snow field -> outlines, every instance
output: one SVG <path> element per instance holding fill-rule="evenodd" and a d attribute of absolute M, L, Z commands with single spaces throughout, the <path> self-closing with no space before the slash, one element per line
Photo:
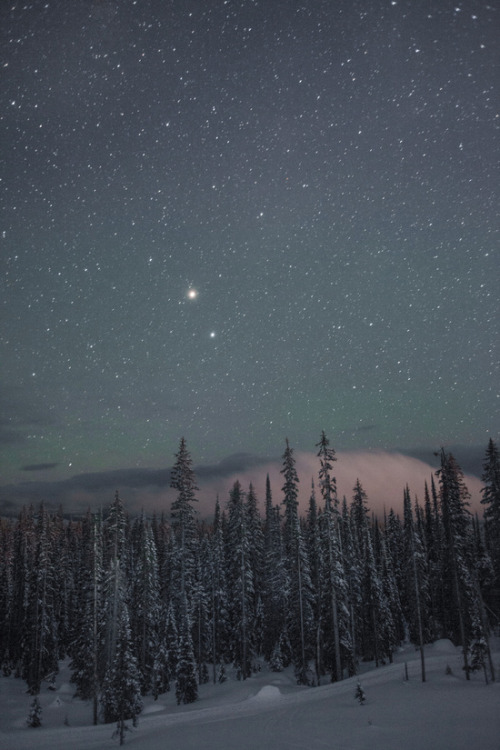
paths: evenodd
<path fill-rule="evenodd" d="M 439 641 L 426 649 L 427 683 L 421 683 L 419 653 L 412 647 L 401 650 L 394 664 L 372 669 L 373 665 L 361 665 L 362 674 L 335 684 L 326 683 L 316 688 L 295 686 L 292 670 L 274 674 L 266 670 L 243 682 L 231 679 L 221 685 L 200 686 L 200 701 L 178 708 L 172 691 L 155 701 L 147 697 L 137 728 L 126 734 L 126 747 L 148 750 L 254 750 L 265 746 L 276 750 L 450 750 L 500 750 L 500 682 L 486 685 L 482 675 L 476 673 L 468 683 L 462 671 L 460 651 L 447 641 Z M 0 750 L 97 750 L 119 746 L 113 737 L 114 725 L 91 726 L 91 705 L 73 698 L 73 686 L 68 683 L 65 666 L 58 677 L 55 692 L 43 687 L 40 698 L 43 710 L 41 729 L 30 729 L 25 724 L 32 698 L 25 693 L 25 682 L 11 678 L 0 679 Z M 361 707 L 353 697 L 358 678 L 366 694 L 366 703 Z M 496 643 L 495 666 L 500 673 L 500 650 Z M 408 666 L 409 681 L 405 681 L 404 661 Z M 453 673 L 446 674 L 448 665 Z"/>

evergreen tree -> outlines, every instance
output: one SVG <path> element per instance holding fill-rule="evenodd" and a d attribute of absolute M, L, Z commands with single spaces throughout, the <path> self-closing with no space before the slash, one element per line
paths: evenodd
<path fill-rule="evenodd" d="M 40 727 L 42 723 L 41 721 L 42 711 L 38 696 L 38 694 L 35 696 L 31 705 L 29 714 L 27 720 L 27 725 L 32 728 L 36 728 Z"/>
<path fill-rule="evenodd" d="M 254 653 L 253 630 L 253 616 L 254 586 L 253 573 L 251 565 L 251 540 L 244 496 L 240 483 L 236 480 L 230 492 L 228 507 L 227 542 L 227 572 L 229 595 L 230 618 L 232 631 L 232 639 L 231 648 L 233 664 L 237 667 L 239 676 L 244 680 L 251 675 Z"/>
<path fill-rule="evenodd" d="M 128 520 L 118 490 L 115 493 L 114 499 L 108 510 L 104 525 L 104 567 L 108 567 L 111 560 L 115 558 L 120 561 L 123 569 L 125 569 L 126 561 L 127 539 L 127 534 Z"/>
<path fill-rule="evenodd" d="M 228 601 L 226 574 L 224 555 L 224 542 L 220 504 L 217 496 L 213 527 L 213 531 L 209 541 L 208 559 L 209 587 L 209 612 L 210 626 L 211 656 L 213 671 L 212 676 L 214 684 L 218 681 L 221 666 L 229 656 L 227 646 L 229 640 Z"/>
<path fill-rule="evenodd" d="M 178 705 L 191 703 L 197 700 L 198 696 L 198 687 L 196 673 L 196 664 L 194 654 L 190 620 L 186 596 L 184 594 L 181 604 L 181 618 L 179 630 L 178 647 L 178 658 L 176 668 L 176 697 Z"/>
<path fill-rule="evenodd" d="M 436 494 L 433 477 L 432 478 L 432 488 L 433 498 L 432 502 L 427 481 L 425 482 L 424 495 L 424 533 L 428 578 L 429 629 L 432 638 L 438 637 L 441 633 L 443 602 L 443 586 L 441 573 L 442 565 L 442 535 L 441 522 L 437 506 L 437 496 L 435 502 L 433 501 Z"/>
<path fill-rule="evenodd" d="M 358 701 L 361 706 L 365 703 L 366 699 L 365 693 L 363 687 L 362 687 L 360 682 L 358 680 L 355 692 L 355 697 Z"/>
<path fill-rule="evenodd" d="M 343 667 L 341 655 L 341 639 L 347 654 L 347 662 L 352 662 L 352 647 L 349 629 L 349 614 L 347 602 L 347 585 L 343 564 L 339 523 L 338 503 L 335 477 L 332 476 L 333 464 L 336 460 L 335 450 L 329 447 L 329 441 L 323 430 L 320 441 L 317 445 L 320 462 L 319 476 L 321 492 L 324 502 L 322 521 L 322 534 L 324 549 L 324 573 L 322 577 L 324 584 L 324 593 L 327 602 L 326 621 L 330 626 L 325 629 L 332 635 L 326 647 L 330 655 L 332 681 L 343 679 Z"/>
<path fill-rule="evenodd" d="M 257 497 L 252 483 L 250 483 L 246 499 L 246 516 L 249 536 L 251 541 L 249 553 L 249 558 L 253 584 L 253 595 L 251 605 L 252 637 L 255 653 L 261 655 L 263 646 L 263 608 L 262 597 L 264 566 L 264 538 L 262 526 L 262 520 L 259 513 Z"/>
<path fill-rule="evenodd" d="M 28 637 L 29 646 L 23 652 L 24 670 L 30 694 L 39 694 L 41 681 L 50 678 L 58 672 L 58 646 L 54 596 L 55 592 L 54 579 L 54 571 L 51 552 L 52 540 L 50 517 L 42 503 L 39 511 L 36 529 L 36 544 L 34 564 L 31 570 L 31 579 L 29 605 L 30 615 Z"/>
<path fill-rule="evenodd" d="M 74 592 L 76 573 L 74 561 L 71 554 L 70 544 L 71 536 L 71 524 L 65 527 L 62 508 L 60 506 L 52 520 L 51 566 L 53 570 L 54 612 L 58 653 L 58 659 L 64 659 L 68 652 L 71 636 L 71 608 Z"/>
<path fill-rule="evenodd" d="M 367 523 L 364 527 L 364 541 L 362 557 L 363 562 L 361 627 L 361 643 L 363 659 L 374 660 L 377 668 L 386 658 L 390 659 L 394 644 L 393 634 L 394 630 L 389 606 L 383 588 L 375 558 L 371 533 Z"/>
<path fill-rule="evenodd" d="M 291 656 L 287 647 L 285 608 L 289 585 L 285 562 L 282 532 L 280 506 L 273 506 L 269 474 L 266 479 L 263 573 L 263 593 L 262 597 L 264 626 L 263 631 L 263 655 L 269 661 L 274 654 L 279 652 L 280 656 L 275 664 L 281 664 L 282 668 L 288 666 Z"/>
<path fill-rule="evenodd" d="M 153 691 L 153 685 L 159 686 L 158 663 L 157 658 L 161 645 L 160 630 L 161 607 L 159 596 L 159 589 L 157 555 L 152 530 L 145 517 L 144 511 L 134 525 L 132 556 L 134 560 L 134 568 L 130 582 L 130 599 L 133 604 L 131 611 L 131 628 L 133 641 L 136 649 L 139 670 L 141 677 L 141 688 L 143 694 Z"/>
<path fill-rule="evenodd" d="M 128 609 L 125 602 L 121 600 L 118 617 L 116 646 L 113 658 L 108 664 L 102 687 L 101 701 L 105 723 L 116 722 L 121 745 L 124 740 L 125 722 L 131 719 L 136 726 L 138 716 L 142 709 L 140 677 L 136 659 L 132 649 Z"/>
<path fill-rule="evenodd" d="M 31 636 L 33 629 L 33 613 L 30 603 L 33 599 L 32 590 L 33 582 L 33 570 L 36 544 L 34 510 L 31 505 L 28 509 L 25 505 L 20 512 L 14 532 L 13 549 L 12 580 L 12 593 L 10 601 L 10 611 L 8 615 L 8 629 L 6 635 L 6 641 L 8 652 L 4 658 L 8 669 L 15 666 L 15 675 L 24 679 L 28 679 L 28 666 L 30 662 Z"/>
<path fill-rule="evenodd" d="M 394 582 L 395 594 L 399 602 L 394 609 L 394 617 L 398 640 L 403 641 L 407 636 L 406 622 L 403 615 L 403 606 L 404 594 L 407 578 L 407 562 L 404 555 L 404 536 L 401 521 L 392 508 L 391 508 L 385 522 L 385 548 L 392 577 Z"/>
<path fill-rule="evenodd" d="M 354 493 L 351 504 L 350 513 L 355 545 L 357 554 L 361 557 L 362 551 L 365 545 L 365 529 L 369 522 L 369 512 L 367 504 L 367 495 L 362 486 L 358 477 L 354 489 Z"/>
<path fill-rule="evenodd" d="M 498 623 L 500 619 L 500 453 L 495 442 L 490 437 L 483 464 L 482 482 L 484 486 L 481 490 L 482 496 L 481 503 L 485 505 L 484 515 L 485 523 L 485 537 L 489 554 L 492 562 L 494 574 L 494 580 L 488 592 L 488 603 Z"/>
<path fill-rule="evenodd" d="M 98 681 L 101 686 L 113 667 L 117 654 L 117 649 L 120 633 L 122 609 L 126 606 L 127 598 L 128 542 L 126 533 L 127 525 L 126 515 L 117 491 L 114 500 L 109 510 L 104 526 L 104 535 L 107 545 L 104 550 L 103 557 L 105 562 L 104 569 L 102 590 L 103 594 L 103 606 L 100 614 L 100 620 L 96 626 L 100 636 L 102 648 L 98 661 Z M 130 628 L 128 611 L 126 617 L 128 629 Z"/>
<path fill-rule="evenodd" d="M 342 520 L 340 526 L 345 575 L 347 587 L 347 602 L 349 617 L 349 638 L 350 652 L 347 659 L 347 667 L 349 676 L 356 674 L 357 634 L 357 620 L 361 610 L 362 598 L 361 590 L 362 570 L 361 560 L 356 551 L 356 546 L 352 530 L 352 523 L 345 495 L 342 504 Z"/>
<path fill-rule="evenodd" d="M 156 549 L 158 575 L 159 583 L 159 597 L 161 602 L 167 602 L 170 598 L 171 593 L 170 588 L 171 577 L 170 572 L 170 560 L 169 549 L 171 545 L 171 530 L 163 513 L 159 520 L 154 513 L 151 525 Z"/>
<path fill-rule="evenodd" d="M 77 607 L 79 615 L 72 629 L 73 635 L 69 650 L 71 658 L 70 667 L 72 671 L 71 680 L 77 686 L 77 695 L 84 700 L 93 700 L 93 723 L 98 724 L 98 698 L 100 690 L 100 682 L 104 675 L 99 666 L 102 656 L 103 639 L 102 622 L 103 552 L 102 521 L 100 515 L 92 515 L 88 512 L 81 525 L 81 544 L 80 569 L 77 581 Z"/>
<path fill-rule="evenodd" d="M 310 645 L 314 628 L 313 613 L 313 596 L 309 565 L 298 516 L 298 481 L 292 449 L 286 439 L 286 447 L 283 456 L 283 467 L 281 471 L 284 478 L 283 493 L 283 504 L 285 508 L 284 533 L 285 562 L 289 579 L 289 586 L 286 617 L 287 617 L 287 633 L 290 641 L 298 684 L 310 684 L 308 663 L 311 653 Z"/>
<path fill-rule="evenodd" d="M 193 644 L 197 666 L 198 681 L 201 685 L 209 680 L 207 664 L 210 652 L 209 593 L 208 595 L 209 582 L 207 578 L 207 574 L 209 563 L 208 544 L 205 537 L 196 547 L 194 573 L 192 580 L 191 601 Z"/>
<path fill-rule="evenodd" d="M 0 519 L 0 666 L 5 676 L 9 676 L 13 669 L 11 647 L 13 636 L 11 629 L 11 616 L 14 605 L 14 530 L 12 524 L 5 520 Z"/>
<path fill-rule="evenodd" d="M 168 687 L 171 680 L 176 680 L 177 669 L 179 661 L 179 633 L 173 603 L 170 601 L 166 608 L 165 619 L 165 623 L 164 640 L 167 657 L 166 665 L 167 671 L 165 677 L 165 681 Z"/>
<path fill-rule="evenodd" d="M 187 449 L 185 439 L 181 438 L 179 449 L 171 474 L 170 486 L 178 492 L 177 497 L 171 508 L 172 523 L 179 553 L 180 577 L 180 587 L 179 591 L 181 599 L 188 595 L 190 587 L 194 564 L 193 546 L 196 535 L 195 512 L 193 504 L 197 500 L 195 493 L 197 489 L 194 472 L 192 468 L 192 459 Z"/>
<path fill-rule="evenodd" d="M 406 616 L 409 624 L 410 638 L 413 643 L 419 643 L 422 681 L 426 679 L 425 670 L 424 643 L 429 641 L 428 632 L 425 638 L 424 629 L 426 630 L 426 604 L 427 580 L 425 566 L 425 558 L 420 537 L 415 529 L 409 489 L 407 485 L 404 494 L 404 518 L 405 558 L 409 563 L 407 570 L 408 574 L 405 589 Z"/>
<path fill-rule="evenodd" d="M 322 577 L 320 548 L 321 544 L 321 533 L 315 491 L 314 480 L 312 480 L 307 518 L 305 539 L 309 562 L 313 595 L 313 620 L 314 636 L 316 685 L 320 685 L 323 668 L 322 650 L 323 651 L 321 608 L 322 596 Z"/>
<path fill-rule="evenodd" d="M 383 638 L 385 645 L 385 651 L 391 664 L 393 660 L 393 654 L 399 647 L 402 639 L 401 634 L 403 627 L 402 625 L 403 617 L 400 598 L 395 577 L 392 568 L 392 563 L 391 558 L 388 552 L 385 538 L 381 535 L 380 542 L 380 550 L 379 573 L 382 586 L 383 600 L 388 609 L 388 615 L 383 620 L 382 624 Z"/>
<path fill-rule="evenodd" d="M 330 673 L 332 682 L 343 679 L 344 665 L 352 672 L 354 658 L 350 624 L 350 611 L 348 599 L 348 589 L 341 545 L 339 515 L 337 510 L 327 500 L 320 518 L 320 572 L 322 584 L 321 591 L 322 597 L 321 608 L 323 656 L 323 665 Z"/>
<path fill-rule="evenodd" d="M 384 588 L 374 551 L 373 537 L 370 528 L 365 493 L 358 478 L 355 486 L 350 512 L 354 546 L 360 562 L 360 602 L 356 618 L 356 639 L 357 649 L 361 657 L 366 660 L 374 660 L 377 666 L 387 658 L 390 660 L 394 646 L 396 630 L 386 592 Z"/>
<path fill-rule="evenodd" d="M 448 589 L 448 600 L 450 604 L 450 615 L 448 622 L 451 639 L 462 646 L 465 676 L 470 679 L 471 664 L 470 659 L 471 651 L 477 650 L 475 645 L 487 637 L 481 618 L 481 603 L 472 563 L 472 551 L 473 547 L 469 514 L 467 509 L 469 496 L 462 471 L 451 453 L 447 454 L 441 449 L 441 466 L 437 473 L 440 481 L 440 495 L 444 534 L 444 559 L 443 573 Z"/>

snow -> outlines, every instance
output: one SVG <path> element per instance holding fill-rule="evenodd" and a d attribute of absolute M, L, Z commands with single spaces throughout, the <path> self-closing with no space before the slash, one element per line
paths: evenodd
<path fill-rule="evenodd" d="M 275 701 L 280 699 L 281 693 L 278 687 L 271 685 L 267 685 L 262 687 L 255 697 L 251 700 L 264 702 Z"/>
<path fill-rule="evenodd" d="M 163 750 L 167 747 L 177 750 L 223 750 L 236 747 L 241 750 L 271 747 L 275 750 L 403 750 L 469 750 L 474 747 L 484 750 L 498 750 L 500 743 L 500 682 L 485 684 L 482 674 L 474 674 L 469 682 L 465 680 L 459 650 L 448 641 L 439 641 L 426 648 L 427 683 L 421 683 L 419 653 L 410 645 L 400 651 L 394 664 L 373 669 L 373 665 L 364 665 L 360 675 L 335 684 L 325 684 L 315 688 L 296 686 L 292 669 L 275 674 L 264 668 L 253 678 L 240 682 L 233 675 L 222 685 L 200 686 L 200 701 L 178 708 L 173 690 L 156 701 L 148 697 L 137 728 L 126 733 L 125 746 L 142 750 Z M 40 698 L 42 709 L 42 728 L 30 729 L 25 724 L 32 698 L 25 693 L 25 682 L 12 678 L 0 678 L 0 748 L 7 750 L 100 750 L 119 746 L 117 739 L 112 739 L 114 725 L 91 726 L 91 704 L 74 698 L 65 666 L 56 680 L 55 692 L 44 686 Z M 366 695 L 366 703 L 361 706 L 353 696 L 359 679 Z M 494 656 L 495 671 L 500 674 L 500 640 L 496 638 Z M 405 662 L 410 680 L 405 681 Z"/>

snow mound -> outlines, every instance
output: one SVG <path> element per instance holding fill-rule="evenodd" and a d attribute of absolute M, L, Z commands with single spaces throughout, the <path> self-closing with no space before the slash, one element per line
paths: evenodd
<path fill-rule="evenodd" d="M 249 700 L 268 702 L 276 700 L 281 698 L 281 692 L 278 687 L 271 685 L 267 685 L 262 687 L 258 693 Z"/>
<path fill-rule="evenodd" d="M 432 644 L 432 650 L 441 653 L 448 653 L 452 654 L 456 653 L 457 649 L 449 639 L 439 639 Z"/>

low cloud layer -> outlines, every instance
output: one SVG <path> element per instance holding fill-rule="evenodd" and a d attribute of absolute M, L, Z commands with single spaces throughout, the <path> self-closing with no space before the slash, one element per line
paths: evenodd
<path fill-rule="evenodd" d="M 170 488 L 170 469 L 140 469 L 134 468 L 75 475 L 62 481 L 31 481 L 0 487 L 0 514 L 15 515 L 23 504 L 46 502 L 49 507 L 62 506 L 66 515 L 77 515 L 89 508 L 106 507 L 112 500 L 115 490 L 118 490 L 129 512 L 133 514 L 143 508 L 148 512 L 168 513 L 176 492 Z M 367 494 L 369 508 L 378 515 L 392 507 L 398 512 L 402 509 L 403 488 L 408 484 L 412 495 L 423 502 L 425 481 L 429 484 L 438 464 L 438 458 L 428 451 L 428 461 L 400 453 L 354 451 L 338 454 L 334 469 L 340 500 L 345 495 L 349 503 L 358 477 Z M 201 518 L 210 517 L 213 513 L 216 497 L 220 498 L 221 506 L 225 506 L 229 491 L 235 481 L 239 479 L 245 491 L 252 482 L 258 495 L 263 510 L 266 477 L 269 473 L 275 505 L 282 500 L 281 458 L 269 459 L 245 453 L 238 453 L 227 457 L 217 464 L 195 466 L 198 488 L 198 510 Z M 299 478 L 299 499 L 301 511 L 305 512 L 310 497 L 312 480 L 317 484 L 319 461 L 314 453 L 295 453 Z M 477 475 L 468 473 L 465 480 L 471 495 L 471 511 L 481 513 L 480 498 L 481 483 Z M 51 464 L 23 466 L 24 471 L 33 472 L 54 468 Z M 321 501 L 318 488 L 317 499 Z"/>
<path fill-rule="evenodd" d="M 337 454 L 337 460 L 334 466 L 333 473 L 337 481 L 338 495 L 341 500 L 345 494 L 348 504 L 352 498 L 354 486 L 358 477 L 368 497 L 368 505 L 373 512 L 380 514 L 392 507 L 398 512 L 402 510 L 403 492 L 408 483 L 412 497 L 417 497 L 423 504 L 425 483 L 430 487 L 432 475 L 438 487 L 438 481 L 435 476 L 436 466 L 413 457 L 397 453 L 356 451 Z M 281 503 L 283 478 L 280 473 L 281 460 L 266 463 L 247 471 L 213 482 L 211 487 L 204 486 L 201 496 L 204 504 L 208 502 L 211 494 L 212 498 L 218 493 L 225 500 L 233 482 L 238 479 L 246 490 L 250 481 L 255 486 L 262 505 L 264 497 L 266 475 L 269 473 L 274 503 Z M 296 467 L 300 482 L 299 500 L 301 511 L 305 512 L 308 506 L 313 479 L 315 484 L 318 504 L 321 500 L 318 485 L 319 460 L 314 453 L 296 453 Z M 481 482 L 477 476 L 467 474 L 465 478 L 471 497 L 471 511 L 480 511 L 480 496 Z"/>

